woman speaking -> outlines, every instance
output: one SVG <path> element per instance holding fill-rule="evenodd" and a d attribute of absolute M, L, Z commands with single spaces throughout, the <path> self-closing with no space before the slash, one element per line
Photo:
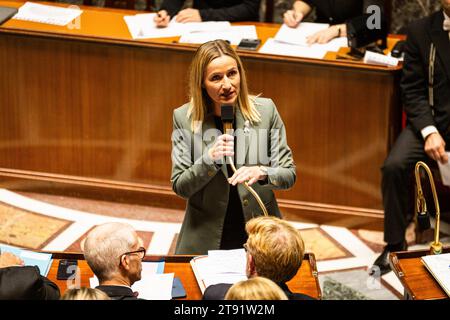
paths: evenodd
<path fill-rule="evenodd" d="M 186 212 L 176 246 L 176 254 L 206 254 L 208 250 L 241 248 L 246 241 L 245 222 L 256 216 L 262 215 L 263 211 L 255 198 L 243 184 L 247 182 L 258 194 L 269 214 L 280 217 L 279 209 L 272 190 L 291 188 L 296 181 L 296 171 L 291 151 L 287 144 L 285 127 L 272 100 L 249 95 L 247 87 L 245 72 L 241 60 L 229 44 L 221 39 L 205 43 L 199 47 L 191 64 L 189 78 L 190 102 L 174 110 L 173 119 L 172 150 L 172 170 L 171 181 L 174 192 L 187 200 Z M 222 133 L 222 109 L 223 105 L 232 106 L 234 134 Z M 229 161 L 234 161 L 237 172 L 233 171 Z"/>

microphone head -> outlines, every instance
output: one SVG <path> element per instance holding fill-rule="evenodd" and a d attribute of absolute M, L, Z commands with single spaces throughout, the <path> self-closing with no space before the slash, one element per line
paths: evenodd
<path fill-rule="evenodd" d="M 234 118 L 234 109 L 232 105 L 222 105 L 221 108 L 221 116 L 222 122 L 233 122 Z"/>

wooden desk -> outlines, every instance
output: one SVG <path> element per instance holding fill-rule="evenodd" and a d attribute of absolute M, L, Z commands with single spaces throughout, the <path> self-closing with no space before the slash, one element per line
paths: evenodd
<path fill-rule="evenodd" d="M 165 264 L 164 273 L 175 273 L 175 277 L 179 277 L 186 291 L 187 295 L 186 299 L 191 300 L 200 300 L 202 295 L 189 262 L 194 256 L 185 256 L 177 255 L 175 256 L 146 256 L 143 261 L 160 261 L 164 258 Z M 291 291 L 306 294 L 317 299 L 321 299 L 321 290 L 319 285 L 318 276 L 314 254 L 310 254 L 306 253 L 302 265 L 297 274 L 292 280 L 287 283 Z M 80 270 L 80 286 L 85 287 L 90 287 L 89 280 L 93 275 L 93 273 L 87 264 L 82 254 L 64 253 L 53 253 L 53 262 L 49 271 L 48 278 L 57 284 L 62 294 L 67 290 L 68 283 L 64 280 L 56 280 L 58 264 L 60 259 L 77 259 Z"/>
<path fill-rule="evenodd" d="M 0 175 L 13 177 L 32 177 L 37 180 L 70 182 L 73 177 L 94 184 L 100 179 L 109 184 L 120 182 L 132 189 L 148 190 L 148 202 L 159 200 L 161 194 L 171 199 L 162 205 L 171 208 L 184 209 L 185 205 L 170 189 L 172 110 L 186 102 L 187 73 L 196 45 L 173 43 L 177 38 L 135 41 L 131 39 L 122 17 L 136 12 L 84 6 L 78 29 L 22 21 L 10 20 L 0 27 L 0 112 Z M 335 60 L 287 57 L 240 51 L 246 69 L 250 91 L 274 99 L 286 126 L 288 141 L 298 168 L 298 182 L 291 190 L 276 192 L 280 208 L 286 218 L 320 223 L 382 229 L 383 219 L 380 189 L 380 168 L 401 126 L 401 110 L 398 86 L 401 67 L 389 68 Z M 279 25 L 259 23 L 256 31 L 263 42 L 277 32 Z M 37 186 L 25 185 L 2 179 L 0 187 L 36 191 Z M 24 2 L 0 0 L 0 5 L 18 7 Z"/>
<path fill-rule="evenodd" d="M 405 289 L 404 295 L 405 299 L 420 300 L 449 299 L 448 295 L 444 292 L 420 260 L 421 257 L 429 254 L 429 250 L 421 250 L 417 251 L 408 251 L 391 253 L 389 258 L 390 260 L 391 267 L 403 285 Z M 443 249 L 443 253 L 450 253 L 450 248 Z"/>

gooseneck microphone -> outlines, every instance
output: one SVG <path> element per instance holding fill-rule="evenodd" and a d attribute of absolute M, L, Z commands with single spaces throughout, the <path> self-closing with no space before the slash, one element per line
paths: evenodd
<path fill-rule="evenodd" d="M 223 133 L 226 134 L 233 135 L 234 108 L 232 105 L 221 105 L 221 118 L 223 125 Z M 254 196 L 260 207 L 264 215 L 268 216 L 267 210 L 264 204 L 259 196 L 253 188 L 249 186 L 247 182 L 244 182 L 244 187 Z M 233 158 L 230 156 L 226 156 L 227 160 L 229 160 L 225 162 L 229 163 L 233 171 L 236 172 L 236 167 L 235 167 Z"/>

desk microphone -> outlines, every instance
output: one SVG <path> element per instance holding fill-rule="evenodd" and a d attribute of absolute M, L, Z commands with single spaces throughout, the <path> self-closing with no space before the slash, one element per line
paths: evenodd
<path fill-rule="evenodd" d="M 228 134 L 233 135 L 234 109 L 232 105 L 221 105 L 221 118 L 223 125 L 223 130 L 224 134 Z M 254 196 L 258 203 L 264 215 L 268 216 L 267 210 L 264 204 L 254 189 L 250 186 L 249 186 L 247 182 L 244 182 L 244 187 Z M 236 172 L 236 168 L 234 165 L 234 161 L 232 157 L 228 156 L 227 155 L 228 161 L 234 173 Z"/>

